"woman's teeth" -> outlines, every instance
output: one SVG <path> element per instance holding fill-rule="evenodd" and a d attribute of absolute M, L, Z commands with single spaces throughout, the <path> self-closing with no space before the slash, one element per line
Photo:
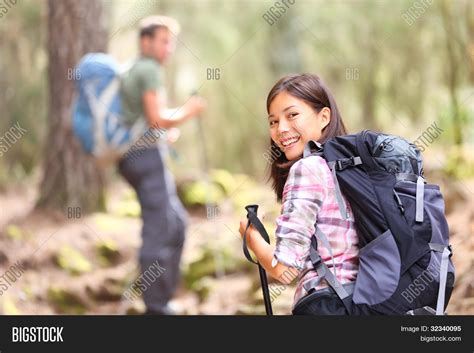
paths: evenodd
<path fill-rule="evenodd" d="M 282 145 L 285 147 L 288 147 L 299 141 L 300 137 L 296 137 L 294 138 L 288 139 L 284 141 L 282 141 Z"/>

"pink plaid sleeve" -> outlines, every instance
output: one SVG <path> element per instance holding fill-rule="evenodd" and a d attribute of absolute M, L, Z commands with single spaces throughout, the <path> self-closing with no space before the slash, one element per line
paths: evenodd
<path fill-rule="evenodd" d="M 281 214 L 276 221 L 277 225 L 276 234 L 276 246 L 274 257 L 277 261 L 286 265 L 300 270 L 304 269 L 309 253 L 311 237 L 315 232 L 315 225 L 318 213 L 325 198 L 326 189 L 324 171 L 317 155 L 298 160 L 290 169 L 288 177 L 283 192 Z"/>

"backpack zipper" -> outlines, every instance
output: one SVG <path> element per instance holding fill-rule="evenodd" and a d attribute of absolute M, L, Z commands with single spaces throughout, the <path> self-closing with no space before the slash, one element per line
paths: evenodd
<path fill-rule="evenodd" d="M 405 210 L 400 198 L 398 194 L 395 190 L 394 188 L 393 193 L 398 205 L 398 207 L 401 213 L 404 214 Z"/>

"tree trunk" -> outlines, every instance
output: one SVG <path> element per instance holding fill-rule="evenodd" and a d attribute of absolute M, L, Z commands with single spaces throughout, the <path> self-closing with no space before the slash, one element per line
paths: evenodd
<path fill-rule="evenodd" d="M 40 188 L 40 196 L 36 207 L 60 210 L 65 212 L 70 207 L 79 207 L 84 212 L 90 212 L 104 207 L 102 172 L 97 166 L 93 158 L 85 155 L 72 133 L 71 105 L 74 92 L 74 67 L 82 56 L 88 52 L 105 51 L 107 44 L 107 34 L 103 16 L 103 5 L 101 0 L 86 1 L 66 0 L 48 0 L 48 46 L 49 66 L 48 70 L 49 86 L 49 131 L 44 152 L 44 173 Z"/>

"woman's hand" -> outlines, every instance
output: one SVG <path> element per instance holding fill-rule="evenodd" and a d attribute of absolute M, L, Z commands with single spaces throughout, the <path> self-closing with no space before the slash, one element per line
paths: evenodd
<path fill-rule="evenodd" d="M 258 232 L 254 227 L 252 223 L 247 231 L 247 243 L 249 248 L 251 248 L 251 237 L 255 236 L 259 236 Z M 240 220 L 240 224 L 239 231 L 242 240 L 244 235 L 247 228 L 248 220 L 247 218 Z M 266 216 L 262 213 L 257 215 L 258 218 L 263 221 L 264 217 Z"/>
<path fill-rule="evenodd" d="M 239 232 L 241 237 L 243 238 L 244 235 L 247 228 L 247 225 L 248 221 L 246 217 L 245 219 L 241 220 L 240 223 Z M 247 243 L 249 243 L 250 234 L 255 231 L 255 229 L 252 224 L 250 226 L 247 232 Z"/>
<path fill-rule="evenodd" d="M 251 224 L 247 232 L 247 243 L 248 247 L 255 255 L 260 265 L 262 265 L 268 274 L 282 283 L 287 284 L 291 283 L 298 273 L 296 269 L 291 268 L 281 263 L 273 264 L 274 245 L 273 247 L 265 241 Z M 241 220 L 239 230 L 240 236 L 243 237 L 247 228 L 248 220 L 246 219 Z M 289 272 L 292 276 L 282 275 Z M 264 217 L 259 215 L 258 217 L 263 220 Z"/>
<path fill-rule="evenodd" d="M 242 239 L 244 238 L 245 231 L 247 228 L 247 247 L 253 251 L 253 247 L 252 240 L 259 236 L 258 232 L 252 224 L 250 226 L 248 230 L 247 227 L 248 220 L 246 218 L 240 221 L 240 223 L 239 232 Z"/>

